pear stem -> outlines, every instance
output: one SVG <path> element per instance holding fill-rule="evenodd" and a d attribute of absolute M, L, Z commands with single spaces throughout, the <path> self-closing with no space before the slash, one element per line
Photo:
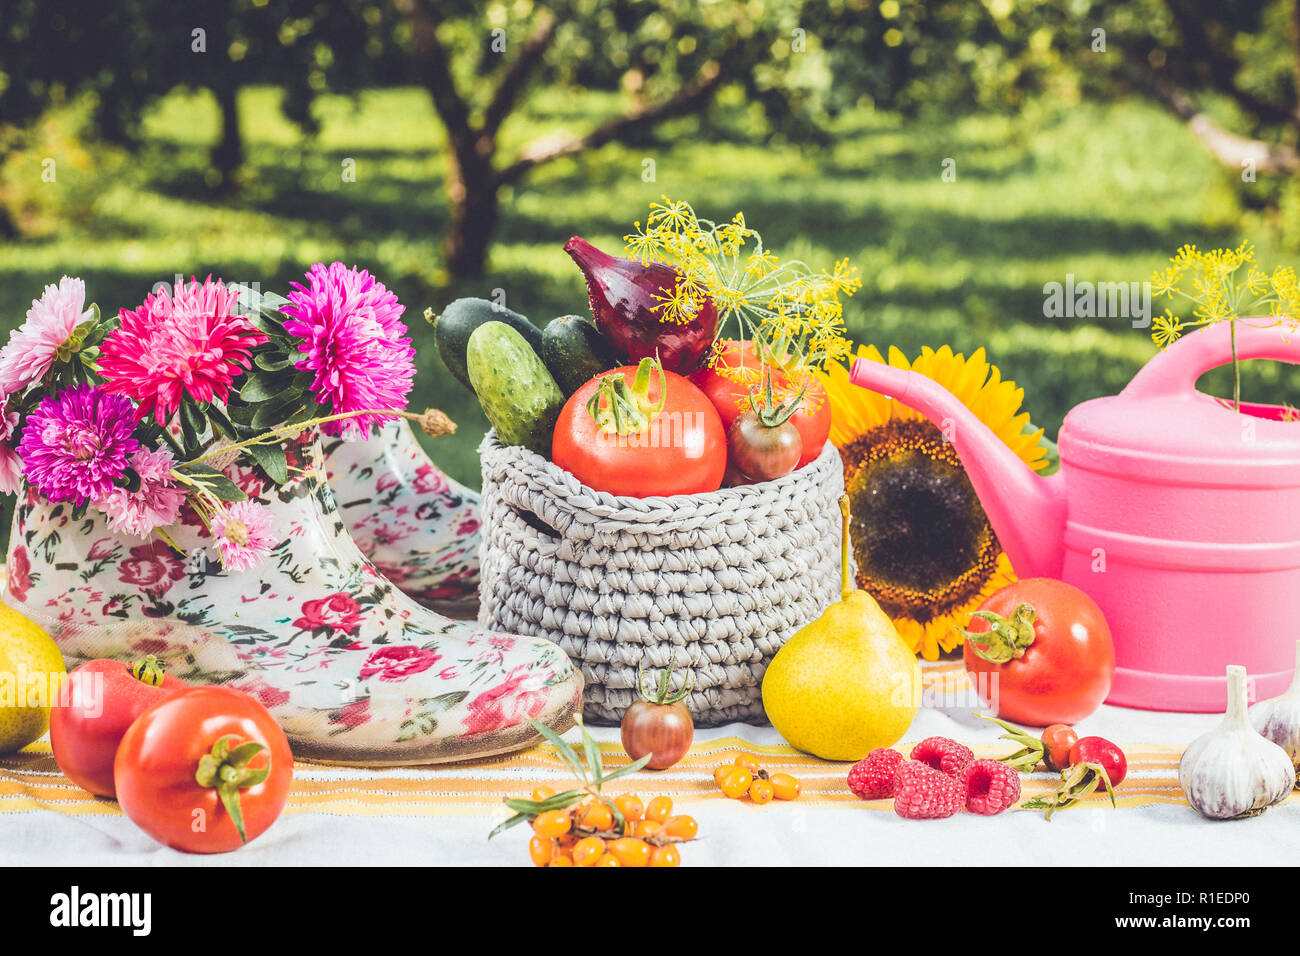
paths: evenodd
<path fill-rule="evenodd" d="M 839 504 L 842 515 L 842 599 L 846 599 L 854 589 L 850 574 L 850 497 L 845 493 L 839 499 Z"/>

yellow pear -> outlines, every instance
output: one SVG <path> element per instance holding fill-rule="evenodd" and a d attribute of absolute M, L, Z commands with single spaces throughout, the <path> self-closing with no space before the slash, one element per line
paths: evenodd
<path fill-rule="evenodd" d="M 894 625 L 869 592 L 853 588 L 849 573 L 849 500 L 846 495 L 839 500 L 843 516 L 842 598 L 815 620 L 798 630 L 775 655 L 765 674 L 762 686 L 763 705 L 773 726 L 792 746 L 826 760 L 857 761 L 875 748 L 892 746 L 907 732 L 921 701 L 921 670 L 915 655 L 900 637 Z"/>

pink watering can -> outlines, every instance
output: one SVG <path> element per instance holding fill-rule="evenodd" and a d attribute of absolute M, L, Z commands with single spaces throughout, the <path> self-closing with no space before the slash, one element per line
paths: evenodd
<path fill-rule="evenodd" d="M 1059 434 L 1060 471 L 1040 478 L 959 401 L 930 378 L 862 358 L 854 363 L 849 378 L 856 384 L 894 398 L 941 425 L 955 447 L 995 531 L 1019 577 L 1057 577 L 1089 593 L 1106 615 L 1115 641 L 1117 671 L 1108 703 L 1147 709 L 1200 712 L 1222 711 L 1226 701 L 1225 666 L 1243 664 L 1252 678 L 1255 700 L 1280 695 L 1291 682 L 1300 611 L 1300 421 L 1286 421 L 1281 407 L 1243 404 L 1241 413 L 1194 388 L 1200 375 L 1231 360 L 1230 328 L 1227 322 L 1195 330 L 1149 361 L 1120 394 L 1086 401 L 1068 413 Z M 1238 355 L 1243 359 L 1271 359 L 1300 364 L 1300 333 L 1237 322 Z"/>

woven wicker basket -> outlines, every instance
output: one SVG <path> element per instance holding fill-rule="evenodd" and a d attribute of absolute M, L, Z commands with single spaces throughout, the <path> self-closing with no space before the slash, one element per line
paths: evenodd
<path fill-rule="evenodd" d="M 504 447 L 490 431 L 480 447 L 483 478 L 480 624 L 496 630 L 548 638 L 559 644 L 582 669 L 586 680 L 584 716 L 593 723 L 617 723 L 636 696 L 636 669 L 642 657 L 647 671 L 677 661 L 674 688 L 692 671 L 695 689 L 685 700 L 698 726 L 765 721 L 759 686 L 767 664 L 787 638 L 839 597 L 841 458 L 829 442 L 815 462 L 777 481 L 689 496 L 630 498 L 595 491 L 540 456 L 518 447 Z"/>

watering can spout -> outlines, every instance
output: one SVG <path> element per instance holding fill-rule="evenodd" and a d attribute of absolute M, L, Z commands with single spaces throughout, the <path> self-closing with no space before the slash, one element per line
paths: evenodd
<path fill-rule="evenodd" d="M 1062 474 L 1040 478 L 996 434 L 951 393 L 927 376 L 861 357 L 853 363 L 849 377 L 854 384 L 890 397 L 926 416 L 951 441 L 1002 546 L 1018 577 L 1060 577 L 1064 554 L 1065 501 Z"/>

